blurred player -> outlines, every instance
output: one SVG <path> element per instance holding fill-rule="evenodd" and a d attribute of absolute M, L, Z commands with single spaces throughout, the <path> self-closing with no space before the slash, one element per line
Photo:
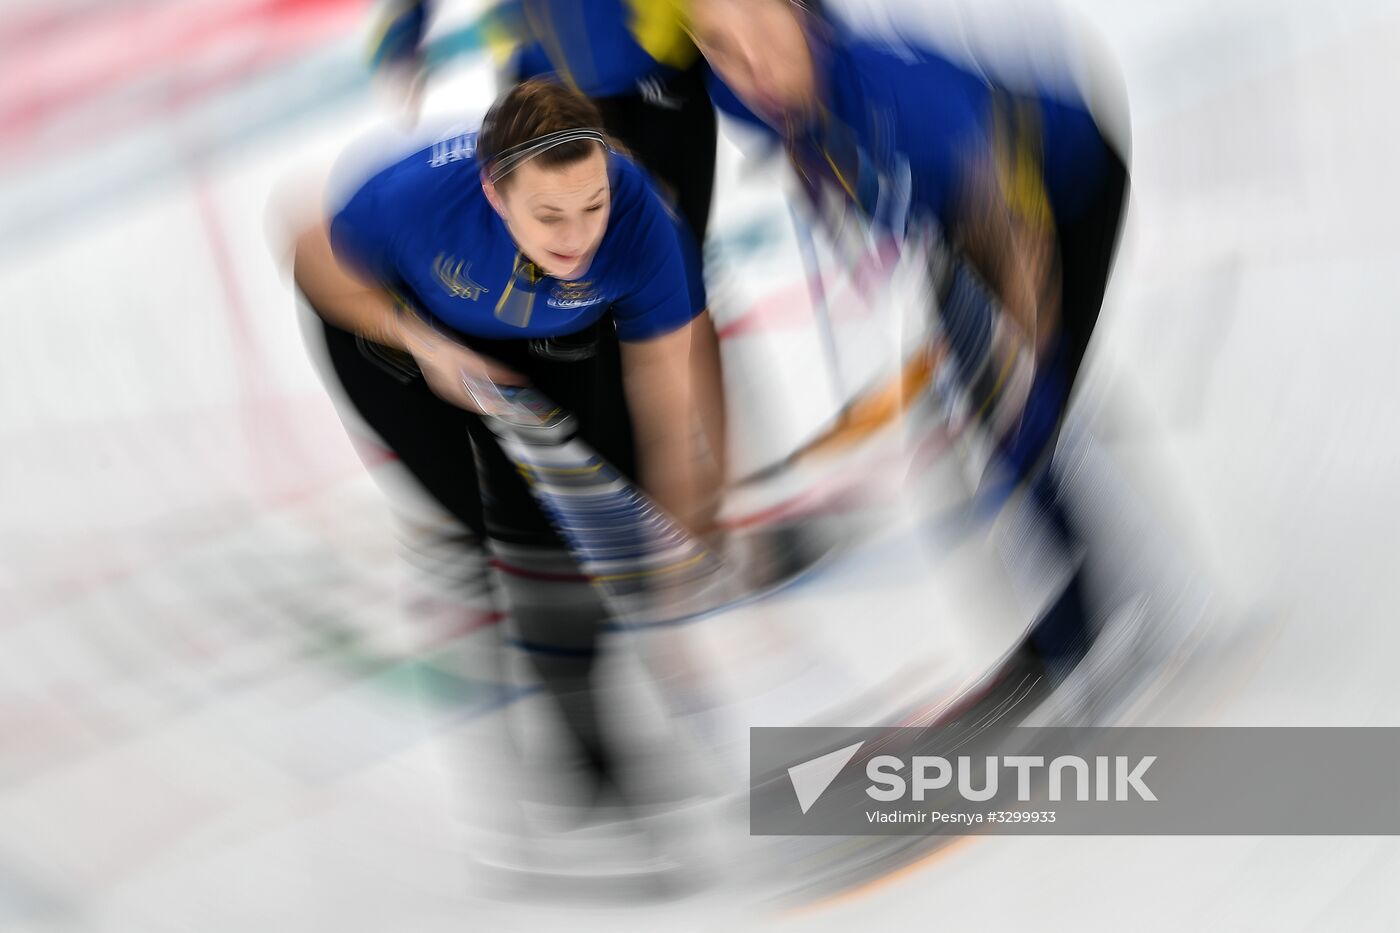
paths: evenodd
<path fill-rule="evenodd" d="M 713 469 L 701 469 L 706 443 L 696 410 L 719 391 L 711 370 L 690 365 L 691 338 L 706 305 L 693 249 L 641 169 L 610 146 L 596 109 L 581 95 L 556 82 L 537 80 L 515 86 L 494 105 L 480 131 L 437 143 L 371 176 L 328 220 L 299 237 L 295 280 L 319 315 L 399 366 L 401 379 L 382 371 L 365 391 L 369 420 L 429 490 L 458 511 L 463 523 L 486 534 L 497 557 L 515 630 L 573 736 L 599 792 L 610 789 L 615 766 L 598 720 L 591 683 L 605 611 L 483 420 L 468 381 L 534 386 L 576 415 L 580 438 L 644 487 L 658 504 L 695 531 L 705 531 L 713 503 Z"/>
<path fill-rule="evenodd" d="M 1015 402 L 1015 416 L 998 438 L 1000 458 L 1025 485 L 1064 552 L 1072 558 L 1078 547 L 1056 488 L 1051 459 L 1055 438 L 1102 303 L 1125 207 L 1127 168 L 1081 100 L 1010 90 L 927 49 L 889 46 L 841 35 L 818 11 L 793 0 L 692 0 L 693 34 L 724 86 L 713 90 L 718 103 L 750 121 L 756 119 L 782 139 L 815 202 L 829 204 L 833 196 L 868 223 L 900 235 L 919 222 L 933 224 L 994 290 L 1006 312 L 999 321 L 970 323 L 1008 338 L 1004 362 L 959 360 L 975 408 L 992 413 L 1005 402 L 1006 374 L 1017 356 L 1034 359 L 1034 380 Z M 1037 627 L 1034 645 L 1048 660 L 1072 662 L 1085 649 L 1091 629 L 1077 573 Z M 947 321 L 948 302 L 944 301 L 945 329 L 953 331 L 969 322 Z"/>

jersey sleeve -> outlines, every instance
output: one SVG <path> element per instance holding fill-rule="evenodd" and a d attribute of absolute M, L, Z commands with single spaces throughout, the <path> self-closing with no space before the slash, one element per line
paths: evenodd
<path fill-rule="evenodd" d="M 706 300 L 698 245 L 687 229 L 664 205 L 654 191 L 644 185 L 635 193 L 636 203 L 622 220 L 630 226 L 624 246 L 630 269 L 631 287 L 612 305 L 620 340 L 645 341 L 679 329 L 705 309 Z"/>
<path fill-rule="evenodd" d="M 333 215 L 330 224 L 330 241 L 336 260 L 373 281 L 388 284 L 398 279 L 393 218 L 393 213 L 384 207 L 389 201 L 385 199 L 386 175 L 381 173 L 368 181 L 355 191 Z"/>

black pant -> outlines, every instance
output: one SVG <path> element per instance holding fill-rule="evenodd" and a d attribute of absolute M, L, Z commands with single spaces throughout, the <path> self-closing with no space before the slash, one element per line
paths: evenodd
<path fill-rule="evenodd" d="M 1057 242 L 1061 272 L 1061 308 L 1065 358 L 1066 398 L 1076 379 L 1101 309 L 1122 226 L 1128 191 L 1128 173 L 1123 158 L 1105 141 L 1106 167 L 1097 193 L 1086 209 L 1071 221 L 1059 224 Z"/>
<path fill-rule="evenodd" d="M 712 200 L 716 154 L 717 129 L 715 112 L 706 88 L 704 64 L 698 63 L 686 71 L 655 81 L 649 96 L 634 94 L 595 99 L 609 134 L 629 149 L 633 157 L 661 183 L 663 194 L 669 195 L 698 243 L 704 244 Z"/>
<path fill-rule="evenodd" d="M 475 416 L 438 398 L 429 388 L 411 358 L 323 322 L 321 327 L 332 371 L 357 413 L 374 429 L 423 489 L 469 531 L 480 537 L 485 533 L 483 510 L 468 425 Z"/>
<path fill-rule="evenodd" d="M 1058 401 L 1061 422 L 1101 310 L 1122 227 L 1128 192 L 1128 173 L 1124 161 L 1106 140 L 1106 168 L 1095 197 L 1083 212 L 1058 228 L 1057 243 L 1061 272 L 1061 303 L 1062 327 L 1057 361 L 1062 392 Z M 1075 571 L 1063 591 L 1035 626 L 1031 639 L 1033 650 L 1049 664 L 1052 677 L 1062 674 L 1086 652 L 1094 634 L 1089 601 L 1082 568 Z M 1082 543 L 1068 515 L 1053 454 L 1057 430 L 1050 437 L 1031 472 L 1020 478 L 1027 483 L 1027 494 L 1036 507 L 1047 530 L 1059 548 L 1072 559 Z"/>

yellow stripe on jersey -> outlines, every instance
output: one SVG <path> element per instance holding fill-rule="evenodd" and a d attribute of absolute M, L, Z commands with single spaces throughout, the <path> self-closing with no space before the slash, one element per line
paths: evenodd
<path fill-rule="evenodd" d="M 1009 102 L 1004 98 L 997 98 L 993 103 L 994 141 L 997 169 L 1002 192 L 1012 213 L 1037 230 L 1054 230 L 1054 216 L 1043 181 L 1042 136 L 1038 110 L 1034 103 L 1027 101 Z"/>
<path fill-rule="evenodd" d="M 536 296 L 533 286 L 537 284 L 543 276 L 529 259 L 517 252 L 511 278 L 495 308 L 495 316 L 504 322 L 522 328 L 528 327 L 533 311 L 533 306 Z M 514 288 L 521 277 L 532 287 L 529 291 L 522 290 L 518 291 Z"/>
<path fill-rule="evenodd" d="M 625 0 L 631 9 L 630 28 L 636 43 L 657 62 L 679 70 L 687 68 L 696 60 L 698 53 L 685 27 L 685 0 Z"/>

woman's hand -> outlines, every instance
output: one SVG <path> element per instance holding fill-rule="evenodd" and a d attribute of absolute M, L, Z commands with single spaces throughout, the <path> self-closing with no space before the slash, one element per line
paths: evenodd
<path fill-rule="evenodd" d="M 528 382 L 523 376 L 500 363 L 483 356 L 439 333 L 419 318 L 405 313 L 401 318 L 399 333 L 402 344 L 415 359 L 429 387 L 442 399 L 467 410 L 486 414 L 465 385 L 466 378 L 507 385 L 524 385 Z"/>

